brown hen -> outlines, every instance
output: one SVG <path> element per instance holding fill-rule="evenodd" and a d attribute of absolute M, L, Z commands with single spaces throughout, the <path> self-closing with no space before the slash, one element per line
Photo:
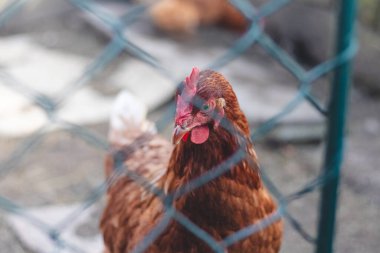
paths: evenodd
<path fill-rule="evenodd" d="M 239 31 L 243 31 L 248 27 L 248 23 L 246 19 L 234 6 L 230 4 L 228 0 L 159 0 L 150 8 L 150 14 L 155 25 L 160 29 L 166 32 L 173 33 L 193 33 L 200 26 L 221 25 Z"/>
<path fill-rule="evenodd" d="M 276 211 L 276 205 L 260 178 L 256 154 L 250 139 L 250 132 L 247 120 L 240 108 L 235 94 L 230 84 L 221 74 L 209 70 L 200 72 L 195 67 L 192 73 L 186 80 L 182 89 L 177 96 L 177 106 L 173 139 L 174 147 L 167 141 L 155 133 L 152 125 L 141 116 L 132 116 L 139 113 L 133 107 L 145 115 L 144 107 L 134 98 L 127 94 L 118 99 L 111 121 L 110 139 L 112 147 L 106 159 L 106 173 L 109 178 L 117 172 L 118 163 L 124 164 L 133 174 L 119 176 L 109 188 L 107 205 L 100 222 L 107 253 L 123 253 L 132 252 L 137 247 L 151 253 L 204 253 L 213 251 L 205 242 L 190 232 L 182 225 L 174 219 L 169 219 L 160 198 L 146 190 L 149 186 L 146 182 L 133 180 L 136 174 L 144 176 L 152 185 L 163 190 L 163 197 L 170 195 L 175 197 L 168 204 L 209 234 L 218 242 L 247 226 L 252 225 Z M 272 253 L 279 252 L 282 238 L 282 221 L 280 219 L 263 230 L 224 248 L 226 253 Z M 187 187 L 190 181 L 215 168 L 236 154 L 240 147 L 246 152 L 243 159 L 235 165 L 230 166 L 224 174 L 198 188 L 190 189 L 184 194 L 175 194 Z M 150 241 L 143 240 L 158 225 L 162 225 L 161 233 Z"/>

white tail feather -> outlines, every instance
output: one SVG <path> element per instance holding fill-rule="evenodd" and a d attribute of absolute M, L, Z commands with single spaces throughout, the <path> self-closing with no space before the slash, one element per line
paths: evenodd
<path fill-rule="evenodd" d="M 127 144 L 144 132 L 152 133 L 152 134 L 156 133 L 156 129 L 153 123 L 146 119 L 147 113 L 147 108 L 145 104 L 135 96 L 128 91 L 124 90 L 118 94 L 112 108 L 110 119 L 109 141 L 112 143 L 117 144 L 123 145 Z"/>

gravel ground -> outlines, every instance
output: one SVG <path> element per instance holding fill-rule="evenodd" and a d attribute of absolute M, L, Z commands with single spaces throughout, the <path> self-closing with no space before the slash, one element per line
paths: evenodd
<path fill-rule="evenodd" d="M 380 163 L 379 153 L 380 149 L 380 101 L 367 97 L 354 90 L 351 97 L 351 108 L 345 160 L 340 189 L 340 206 L 338 212 L 338 225 L 336 245 L 336 252 L 348 253 L 361 252 L 376 253 L 380 247 L 380 227 L 377 222 L 380 218 L 380 173 L 376 166 Z M 84 141 L 65 131 L 56 131 L 50 133 L 6 174 L 2 174 L 0 180 L 0 194 L 26 207 L 75 203 L 84 199 L 91 191 L 103 181 L 102 162 L 104 151 L 95 148 Z M 47 20 L 39 18 L 35 23 L 22 20 L 12 20 L 4 31 L 0 29 L 0 36 L 15 34 L 26 33 L 44 46 L 87 56 L 94 56 L 103 48 L 106 39 L 87 26 L 67 5 L 57 6 L 57 0 L 52 4 L 43 5 L 56 18 Z M 284 143 L 269 143 L 264 140 L 256 144 L 261 163 L 271 178 L 283 193 L 292 193 L 318 174 L 323 156 L 323 143 L 300 144 Z M 314 193 L 291 203 L 289 209 L 293 216 L 297 218 L 309 233 L 315 236 L 318 207 L 318 193 Z M 22 253 L 30 253 L 14 234 L 4 220 L 6 212 L 2 211 L 0 215 L 0 249 L 5 252 Z M 285 239 L 282 252 L 313 252 L 313 247 L 309 244 L 286 223 Z M 24 139 L 1 138 L 0 143 L 0 162 L 5 161 Z M 105 138 L 108 124 L 102 123 L 85 127 Z M 61 14 L 56 16 L 56 8 L 61 8 Z M 47 15 L 37 14 L 45 19 Z M 270 67 L 270 61 L 263 61 Z M 151 117 L 158 117 L 157 113 Z M 93 230 L 97 226 L 91 226 Z"/>

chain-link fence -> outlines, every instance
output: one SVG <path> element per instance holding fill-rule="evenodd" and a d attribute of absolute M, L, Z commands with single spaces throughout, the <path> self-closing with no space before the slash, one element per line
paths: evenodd
<path fill-rule="evenodd" d="M 283 217 L 309 242 L 316 245 L 317 252 L 332 252 L 334 232 L 336 201 L 340 167 L 343 153 L 344 127 L 350 69 L 349 64 L 356 50 L 354 36 L 355 0 L 341 1 L 338 16 L 337 50 L 334 57 L 308 70 L 304 68 L 279 47 L 263 31 L 260 20 L 269 16 L 290 2 L 290 0 L 273 0 L 256 9 L 250 2 L 242 0 L 232 0 L 231 3 L 244 14 L 251 24 L 245 33 L 220 57 L 208 64 L 208 68 L 218 70 L 240 56 L 254 44 L 260 46 L 298 80 L 298 90 L 291 101 L 283 107 L 281 111 L 254 130 L 251 137 L 254 140 L 268 133 L 286 116 L 306 100 L 322 115 L 327 118 L 327 144 L 324 166 L 320 175 L 290 195 L 284 195 L 270 180 L 262 169 L 264 181 L 280 205 L 276 212 L 257 223 L 242 229 L 219 242 L 171 207 L 167 205 L 167 218 L 176 220 L 206 243 L 216 252 L 224 252 L 221 242 L 226 247 L 251 235 Z M 29 86 L 12 79 L 6 72 L 0 69 L 0 77 L 7 86 L 23 95 L 44 110 L 50 122 L 22 141 L 20 146 L 0 164 L 0 172 L 3 177 L 47 134 L 51 125 L 59 125 L 79 138 L 85 140 L 104 152 L 109 148 L 106 140 L 83 127 L 66 121 L 58 117 L 57 113 L 70 95 L 82 87 L 88 85 L 89 81 L 125 50 L 143 62 L 158 70 L 163 76 L 171 76 L 170 71 L 155 58 L 124 35 L 123 30 L 134 22 L 150 6 L 145 4 L 137 5 L 119 17 L 111 16 L 98 7 L 97 2 L 82 0 L 70 0 L 71 4 L 95 17 L 104 24 L 112 35 L 111 41 L 102 52 L 75 82 L 66 86 L 57 96 L 53 97 L 38 92 Z M 116 170 L 115 175 L 92 192 L 79 208 L 53 227 L 27 213 L 23 207 L 0 195 L 0 207 L 6 211 L 19 215 L 48 235 L 57 244 L 58 248 L 69 248 L 75 252 L 84 252 L 69 241 L 63 240 L 60 236 L 70 222 L 96 202 L 103 196 L 107 187 L 120 170 Z M 298 221 L 286 208 L 289 203 L 321 188 L 322 192 L 318 237 L 315 238 L 306 232 Z M 180 194 L 184 194 L 211 181 L 226 172 L 230 167 L 243 159 L 245 155 L 242 147 L 224 163 L 190 183 Z M 328 109 L 310 93 L 313 82 L 333 71 L 334 73 Z M 9 2 L 0 14 L 0 27 L 18 11 L 28 1 L 20 0 Z M 161 224 L 151 231 L 134 252 L 143 252 L 162 231 L 165 225 Z M 159 129 L 169 121 L 173 114 L 174 102 L 172 103 L 156 123 Z M 142 178 L 123 168 L 137 183 L 150 184 Z M 162 191 L 149 185 L 148 189 L 159 195 Z"/>

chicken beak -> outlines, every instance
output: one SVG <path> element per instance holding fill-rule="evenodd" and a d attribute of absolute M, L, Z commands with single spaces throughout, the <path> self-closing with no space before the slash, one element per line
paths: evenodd
<path fill-rule="evenodd" d="M 183 128 L 179 125 L 177 125 L 174 129 L 172 137 L 172 142 L 175 146 L 176 145 L 179 143 L 186 133 L 187 133 L 192 129 L 188 128 Z"/>

